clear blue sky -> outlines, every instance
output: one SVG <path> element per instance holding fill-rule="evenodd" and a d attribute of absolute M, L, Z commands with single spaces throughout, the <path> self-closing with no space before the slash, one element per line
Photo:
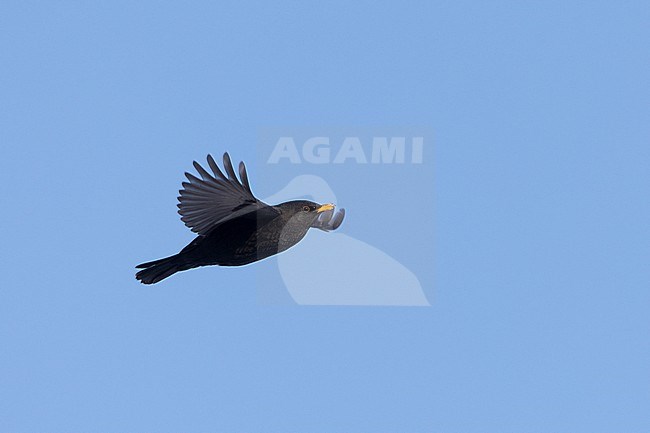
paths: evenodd
<path fill-rule="evenodd" d="M 267 2 L 1 2 L 0 11 L 0 177 L 3 195 L 0 217 L 0 433 L 45 432 L 500 432 L 650 432 L 650 201 L 647 194 L 650 183 L 650 11 L 647 2 L 456 2 L 416 4 L 407 2 Z M 436 242 L 423 280 L 431 308 L 261 306 L 252 269 L 207 268 L 179 274 L 159 286 L 143 287 L 133 279 L 134 264 L 175 252 L 193 237 L 175 214 L 176 191 L 192 160 L 229 150 L 236 159 L 255 160 L 260 127 L 301 126 L 429 126 L 434 135 L 433 202 L 429 222 L 408 225 Z M 354 203 L 361 187 L 374 191 L 370 182 L 337 192 L 351 212 L 342 232 L 380 246 L 396 221 L 365 224 L 359 216 L 369 203 Z M 276 192 L 252 172 L 253 187 L 263 196 Z M 413 252 L 399 258 L 407 264 L 422 246 L 415 243 Z"/>

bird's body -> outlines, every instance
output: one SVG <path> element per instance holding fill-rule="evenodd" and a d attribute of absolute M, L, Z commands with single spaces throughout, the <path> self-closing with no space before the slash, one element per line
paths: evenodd
<path fill-rule="evenodd" d="M 291 201 L 273 206 L 262 203 L 252 195 L 243 163 L 239 166 L 241 182 L 237 180 L 229 158 L 225 153 L 224 164 L 228 177 L 223 175 L 209 155 L 207 160 L 215 175 L 210 175 L 196 162 L 195 166 L 201 175 L 202 180 L 186 173 L 190 183 L 184 183 L 179 206 L 182 220 L 199 235 L 176 255 L 139 265 L 143 269 L 136 274 L 136 278 L 145 284 L 153 284 L 177 272 L 207 265 L 240 266 L 252 263 L 284 251 L 299 242 L 312 226 L 326 231 L 337 229 L 345 215 L 342 209 L 335 216 L 333 204 L 322 205 L 306 200 Z"/>

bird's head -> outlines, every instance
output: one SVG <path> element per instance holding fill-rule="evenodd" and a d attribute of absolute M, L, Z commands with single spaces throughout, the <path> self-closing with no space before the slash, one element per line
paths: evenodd
<path fill-rule="evenodd" d="M 332 204 L 320 204 L 306 200 L 297 200 L 283 203 L 278 206 L 284 215 L 299 224 L 303 224 L 308 227 L 324 212 L 333 210 L 336 207 Z"/>

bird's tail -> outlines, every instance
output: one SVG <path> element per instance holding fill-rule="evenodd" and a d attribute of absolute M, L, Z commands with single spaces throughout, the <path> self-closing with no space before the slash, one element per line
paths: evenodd
<path fill-rule="evenodd" d="M 143 269 L 136 273 L 136 279 L 145 284 L 154 284 L 172 275 L 177 272 L 192 268 L 183 259 L 180 254 L 177 254 L 169 257 L 137 265 L 136 268 Z"/>

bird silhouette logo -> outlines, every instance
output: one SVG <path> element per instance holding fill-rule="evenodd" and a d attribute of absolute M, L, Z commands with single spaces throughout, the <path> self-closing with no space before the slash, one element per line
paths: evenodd
<path fill-rule="evenodd" d="M 340 232 L 326 234 L 317 232 L 307 237 L 292 249 L 283 254 L 277 256 L 277 266 L 284 285 L 295 302 L 300 305 L 426 306 L 430 305 L 417 276 L 404 265 L 385 252 L 364 241 Z M 321 177 L 313 175 L 298 175 L 278 192 L 265 200 L 273 203 L 297 197 L 320 198 L 328 202 L 338 202 L 335 193 L 326 181 Z"/>

